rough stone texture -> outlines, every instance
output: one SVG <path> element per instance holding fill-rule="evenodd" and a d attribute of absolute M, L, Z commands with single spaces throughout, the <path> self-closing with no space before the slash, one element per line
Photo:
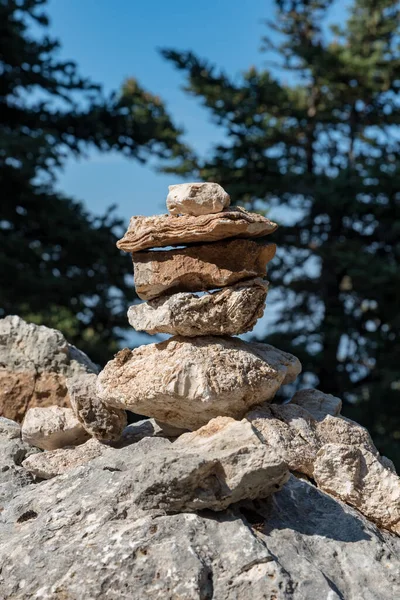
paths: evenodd
<path fill-rule="evenodd" d="M 257 407 L 248 413 L 246 417 L 256 429 L 259 433 L 263 442 L 283 459 L 286 461 L 292 471 L 297 471 L 306 475 L 312 477 L 316 455 L 321 445 L 320 441 L 316 435 L 315 430 L 315 423 L 311 415 L 305 419 L 297 419 L 297 428 L 291 424 L 286 422 L 279 413 L 280 407 L 271 404 Z"/>
<path fill-rule="evenodd" d="M 205 425 L 210 419 L 220 415 L 241 418 L 250 407 L 262 401 L 271 400 L 281 385 L 294 381 L 301 369 L 298 359 L 269 345 L 256 343 L 248 343 L 236 338 L 222 338 L 210 337 L 192 338 L 174 337 L 164 342 L 143 346 L 133 350 L 123 349 L 104 369 L 97 379 L 97 392 L 105 403 L 118 408 L 125 408 L 175 426 L 192 430 Z"/>
<path fill-rule="evenodd" d="M 319 420 L 302 406 L 291 403 L 282 405 L 266 404 L 256 407 L 245 416 L 258 431 L 266 444 L 287 462 L 291 470 L 303 473 L 310 477 L 314 477 L 314 466 L 318 451 L 326 444 L 335 443 L 344 444 L 348 446 L 361 446 L 376 456 L 378 461 L 387 466 L 385 457 L 380 457 L 367 430 L 355 422 L 340 416 L 333 416 L 327 413 L 323 419 L 321 406 L 315 413 Z M 327 402 L 325 410 L 331 410 L 331 406 Z"/>
<path fill-rule="evenodd" d="M 191 243 L 213 242 L 229 238 L 253 238 L 262 237 L 271 233 L 276 230 L 277 224 L 263 216 L 256 213 L 250 213 L 241 208 L 229 208 L 220 213 L 196 216 L 184 215 L 177 217 L 169 215 L 159 215 L 148 217 L 140 216 L 132 217 L 127 231 L 122 239 L 117 244 L 119 249 L 134 253 L 149 248 L 184 245 Z"/>
<path fill-rule="evenodd" d="M 240 281 L 265 276 L 267 263 L 274 257 L 277 245 L 268 243 L 263 244 L 248 240 L 232 240 L 234 241 L 216 243 L 166 251 L 153 251 L 137 253 L 133 257 L 135 288 L 139 297 L 144 300 L 150 300 L 158 296 L 180 292 L 195 292 L 229 286 Z"/>
<path fill-rule="evenodd" d="M 263 314 L 268 288 L 268 281 L 257 278 L 219 291 L 199 296 L 188 293 L 180 293 L 131 306 L 128 311 L 128 320 L 132 327 L 139 331 L 145 331 L 150 334 L 163 333 L 191 337 L 205 335 L 238 335 L 252 330 L 257 321 Z"/>
<path fill-rule="evenodd" d="M 96 374 L 88 374 L 72 379 L 67 382 L 71 406 L 74 413 L 78 420 L 87 432 L 93 437 L 99 440 L 106 441 L 113 441 L 118 440 L 127 424 L 127 416 L 125 410 L 118 409 L 107 406 L 98 398 L 96 391 L 96 382 L 97 378 Z"/>
<path fill-rule="evenodd" d="M 366 516 L 380 526 L 400 535 L 400 478 L 382 464 L 374 454 L 362 446 L 350 446 L 338 443 L 325 444 L 318 453 L 314 468 L 314 479 L 323 490 L 355 507 Z"/>
<path fill-rule="evenodd" d="M 40 452 L 29 456 L 21 463 L 25 470 L 33 475 L 42 479 L 49 479 L 67 472 L 77 466 L 82 465 L 101 455 L 107 446 L 105 446 L 95 439 L 91 439 L 84 443 L 76 447 L 57 449 L 52 451 Z"/>
<path fill-rule="evenodd" d="M 66 383 L 67 377 L 79 377 L 82 373 L 97 372 L 97 367 L 89 360 L 87 356 L 68 343 L 60 332 L 46 327 L 27 323 L 17 316 L 9 316 L 0 320 L 0 415 L 16 421 L 21 422 L 27 410 L 35 406 L 47 406 L 52 405 L 69 406 L 69 399 Z"/>
<path fill-rule="evenodd" d="M 230 205 L 230 197 L 224 189 L 217 183 L 205 182 L 207 183 L 190 183 L 171 185 L 169 187 L 169 192 L 166 202 L 168 211 L 172 215 L 187 214 L 196 216 L 222 212 L 221 211 Z"/>
<path fill-rule="evenodd" d="M 342 401 L 338 398 L 330 394 L 326 394 L 316 389 L 304 389 L 297 392 L 292 398 L 291 403 L 297 404 L 301 406 L 311 413 L 315 419 L 319 421 L 325 418 L 327 414 L 334 416 L 339 415 L 342 407 Z"/>
<path fill-rule="evenodd" d="M 0 523 L 0 586 L 2 599 L 9 600 L 28 598 L 80 600 L 84 598 L 118 600 L 167 599 L 194 600 L 316 600 L 391 600 L 400 596 L 399 569 L 400 540 L 387 532 L 379 530 L 355 510 L 319 491 L 310 484 L 292 477 L 281 490 L 268 499 L 234 504 L 228 511 L 170 514 L 161 508 L 145 511 L 137 505 L 137 480 L 143 481 L 149 471 L 136 457 L 141 457 L 140 443 L 136 445 L 96 459 L 52 480 L 29 486 L 5 506 Z M 168 473 L 163 460 L 150 463 L 157 466 L 157 473 L 152 472 L 152 481 L 166 480 Z M 159 451 L 160 441 L 165 454 L 167 441 L 146 439 L 147 455 Z M 194 459 L 181 457 L 181 470 Z M 137 468 L 131 468 L 132 459 Z"/>
<path fill-rule="evenodd" d="M 5 502 L 12 498 L 23 487 L 28 484 L 33 482 L 33 477 L 20 466 L 25 458 L 39 451 L 23 442 L 19 437 L 10 437 L 10 429 L 0 429 L 0 515 L 4 507 Z"/>
<path fill-rule="evenodd" d="M 29 409 L 25 416 L 22 426 L 22 439 L 27 443 L 38 448 L 48 450 L 52 450 L 69 446 L 74 446 L 83 443 L 89 439 L 89 435 L 79 422 L 70 408 L 65 408 L 57 406 L 51 406 L 43 408 L 33 408 Z"/>
<path fill-rule="evenodd" d="M 21 438 L 21 429 L 20 425 L 16 422 L 12 420 L 2 417 L 0 417 L 0 436 L 3 436 L 9 439 Z"/>

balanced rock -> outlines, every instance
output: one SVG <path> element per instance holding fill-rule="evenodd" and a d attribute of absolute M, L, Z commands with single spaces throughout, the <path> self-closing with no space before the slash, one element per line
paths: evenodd
<path fill-rule="evenodd" d="M 230 202 L 230 197 L 220 185 L 216 183 L 186 183 L 184 184 L 170 185 L 166 203 L 168 211 L 172 215 L 187 214 L 196 216 L 221 212 L 225 208 L 229 206 Z"/>
<path fill-rule="evenodd" d="M 71 407 L 75 415 L 86 431 L 93 437 L 99 440 L 106 441 L 114 441 L 118 440 L 127 424 L 127 416 L 125 410 L 118 409 L 107 406 L 98 398 L 96 391 L 96 382 L 97 376 L 94 374 L 88 374 L 75 379 L 68 380 L 68 389 L 70 396 Z"/>
<path fill-rule="evenodd" d="M 240 281 L 265 276 L 267 263 L 274 257 L 277 245 L 269 243 L 259 243 L 248 240 L 233 240 L 165 251 L 153 251 L 141 252 L 133 255 L 135 288 L 139 297 L 144 300 L 150 300 L 167 293 L 202 291 L 229 286 Z"/>
<path fill-rule="evenodd" d="M 43 408 L 38 407 L 29 409 L 25 416 L 22 426 L 21 432 L 23 441 L 32 446 L 46 450 L 52 450 L 69 446 L 74 446 L 83 443 L 89 439 L 89 435 L 79 422 L 70 408 L 65 408 L 57 406 L 51 406 Z"/>
<path fill-rule="evenodd" d="M 314 478 L 318 486 L 327 492 L 354 507 L 380 526 L 400 535 L 400 478 L 394 473 L 383 465 L 373 453 L 361 446 L 349 446 L 339 443 L 325 444 L 318 453 L 314 468 Z"/>
<path fill-rule="evenodd" d="M 252 330 L 257 321 L 263 314 L 268 288 L 268 281 L 258 278 L 224 288 L 224 289 L 199 296 L 189 293 L 179 293 L 155 299 L 151 301 L 131 306 L 128 311 L 128 320 L 132 327 L 139 331 L 145 331 L 150 334 L 163 333 L 190 337 L 206 335 L 238 335 Z"/>
<path fill-rule="evenodd" d="M 192 430 L 203 426 L 211 419 L 218 416 L 229 416 L 240 419 L 251 407 L 263 401 L 271 400 L 282 384 L 293 382 L 301 370 L 301 365 L 297 358 L 266 344 L 248 343 L 236 338 L 221 338 L 204 336 L 196 338 L 174 337 L 164 342 L 142 346 L 131 351 L 127 349 L 120 351 L 113 360 L 108 363 L 97 379 L 97 393 L 106 404 L 152 417 L 175 426 Z"/>
<path fill-rule="evenodd" d="M 119 249 L 134 253 L 149 248 L 182 245 L 193 243 L 212 242 L 228 238 L 256 238 L 265 236 L 276 230 L 277 224 L 263 216 L 256 213 L 251 213 L 241 208 L 231 208 L 219 213 L 196 216 L 184 215 L 177 217 L 169 215 L 158 215 L 149 217 L 139 216 L 132 217 L 127 231 L 124 236 L 117 244 Z"/>
<path fill-rule="evenodd" d="M 0 415 L 16 421 L 21 422 L 26 412 L 29 408 L 38 406 L 43 407 L 54 405 L 69 407 L 69 396 L 66 383 L 67 379 L 71 377 L 77 378 L 82 374 L 97 372 L 97 368 L 84 353 L 68 343 L 62 334 L 57 330 L 29 323 L 17 316 L 8 316 L 0 320 Z"/>

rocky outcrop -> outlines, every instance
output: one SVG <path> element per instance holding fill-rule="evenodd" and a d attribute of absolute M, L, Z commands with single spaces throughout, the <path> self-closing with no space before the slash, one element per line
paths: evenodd
<path fill-rule="evenodd" d="M 68 381 L 68 388 L 71 406 L 76 417 L 88 434 L 96 439 L 104 441 L 114 441 L 119 440 L 123 431 L 127 424 L 127 418 L 126 411 L 106 406 L 97 395 L 96 390 L 96 384 L 97 376 L 94 374 L 87 374 L 77 378 L 73 378 Z"/>
<path fill-rule="evenodd" d="M 364 518 L 359 512 L 317 489 L 309 482 L 292 477 L 269 498 L 235 502 L 226 510 L 215 512 L 185 508 L 181 505 L 204 499 L 218 503 L 215 491 L 224 476 L 221 459 L 238 475 L 253 451 L 261 448 L 250 434 L 228 429 L 225 442 L 216 444 L 215 457 L 210 462 L 213 434 L 202 441 L 199 431 L 189 435 L 195 451 L 187 453 L 188 439 L 177 448 L 167 440 L 150 437 L 121 449 L 103 447 L 103 454 L 48 481 L 31 485 L 27 471 L 23 492 L 3 503 L 0 524 L 0 587 L 3 600 L 40 597 L 44 600 L 64 597 L 70 600 L 111 598 L 131 600 L 179 598 L 183 600 L 204 600 L 208 598 L 245 599 L 309 600 L 313 598 L 380 600 L 392 600 L 400 595 L 400 541 Z M 233 446 L 236 438 L 243 449 L 236 455 L 240 462 L 236 471 Z"/>
<path fill-rule="evenodd" d="M 151 251 L 138 253 L 133 255 L 135 288 L 139 297 L 144 300 L 149 300 L 168 293 L 201 291 L 229 286 L 238 282 L 266 275 L 266 265 L 274 257 L 276 249 L 275 244 L 263 244 L 248 240 L 234 240 L 234 241 L 195 246 L 187 248 L 164 251 Z"/>
<path fill-rule="evenodd" d="M 186 183 L 184 184 L 170 185 L 166 203 L 168 211 L 172 215 L 188 214 L 196 216 L 216 213 L 220 212 L 230 204 L 230 197 L 221 186 L 216 183 Z"/>
<path fill-rule="evenodd" d="M 117 244 L 118 248 L 128 252 L 135 253 L 148 248 L 162 247 L 194 243 L 213 242 L 229 238 L 256 238 L 265 236 L 276 230 L 277 225 L 265 217 L 255 213 L 250 213 L 241 208 L 229 208 L 219 213 L 196 216 L 184 215 L 177 217 L 169 215 L 159 215 L 148 217 L 138 216 L 132 217 L 127 231 L 122 239 Z"/>
<path fill-rule="evenodd" d="M 22 439 L 28 444 L 35 447 L 47 450 L 52 450 L 69 446 L 74 446 L 83 443 L 89 439 L 89 435 L 82 426 L 73 413 L 72 409 L 54 406 L 43 408 L 33 408 L 29 409 L 25 416 L 21 429 Z"/>
<path fill-rule="evenodd" d="M 125 349 L 118 353 L 113 361 L 109 362 L 98 377 L 97 390 L 99 397 L 110 406 L 130 410 L 139 414 L 150 416 L 175 426 L 193 430 L 204 425 L 211 419 L 220 415 L 241 418 L 250 407 L 264 400 L 271 400 L 282 384 L 294 381 L 301 369 L 299 361 L 293 356 L 266 344 L 248 343 L 236 338 L 222 338 L 208 337 L 188 338 L 174 337 L 165 342 L 139 347 L 132 351 Z"/>
<path fill-rule="evenodd" d="M 252 330 L 257 321 L 264 314 L 264 307 L 268 289 L 268 284 L 266 280 L 257 278 L 219 291 L 198 296 L 190 293 L 179 293 L 131 306 L 128 311 L 128 319 L 131 326 L 138 331 L 145 331 L 150 334 L 165 333 L 190 337 L 209 335 L 238 335 Z"/>
<path fill-rule="evenodd" d="M 54 405 L 66 407 L 70 405 L 66 382 L 68 378 L 75 378 L 85 373 L 97 372 L 97 368 L 86 355 L 68 343 L 60 332 L 46 327 L 27 323 L 17 316 L 9 316 L 0 320 L 0 415 L 16 421 L 21 422 L 27 410 L 32 407 L 43 407 Z"/>

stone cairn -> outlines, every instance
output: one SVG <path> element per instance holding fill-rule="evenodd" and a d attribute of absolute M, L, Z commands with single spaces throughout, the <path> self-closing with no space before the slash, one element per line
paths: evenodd
<path fill-rule="evenodd" d="M 4 408 L 11 411 L 10 400 L 22 395 L 27 409 L 20 433 L 18 424 L 0 416 L 0 437 L 14 440 L 21 435 L 22 468 L 32 476 L 48 480 L 89 462 L 86 473 L 105 469 L 117 474 L 123 469 L 121 493 L 125 498 L 128 463 L 132 500 L 136 505 L 175 512 L 202 509 L 222 510 L 238 501 L 265 498 L 283 488 L 291 473 L 306 479 L 325 492 L 356 508 L 375 524 L 400 535 L 400 481 L 390 460 L 380 455 L 366 429 L 340 415 L 341 399 L 314 389 L 298 391 L 288 404 L 273 404 L 273 398 L 281 385 L 293 382 L 301 370 L 300 362 L 293 356 L 268 345 L 243 341 L 236 336 L 251 330 L 262 315 L 267 295 L 266 266 L 275 254 L 275 245 L 265 240 L 278 226 L 263 216 L 229 206 L 229 195 L 217 183 L 194 183 L 170 186 L 167 205 L 170 214 L 150 217 L 133 217 L 118 247 L 132 254 L 137 295 L 145 302 L 129 307 L 128 320 L 136 330 L 173 335 L 166 341 L 120 351 L 99 374 L 89 359 L 68 343 L 59 332 L 24 322 L 16 316 L 0 320 L 0 363 L 10 365 L 4 373 Z M 61 399 L 62 405 L 40 406 L 45 383 L 57 381 L 64 392 L 54 395 L 53 385 L 48 389 L 49 403 Z M 127 410 L 152 418 L 127 427 Z M 20 384 L 35 372 L 35 386 L 21 395 Z"/>
<path fill-rule="evenodd" d="M 276 245 L 265 240 L 266 236 L 274 232 L 277 225 L 265 217 L 239 208 L 229 208 L 230 197 L 218 183 L 189 183 L 170 186 L 167 201 L 169 214 L 149 217 L 132 217 L 127 231 L 117 247 L 132 254 L 136 292 L 144 302 L 130 307 L 128 317 L 132 328 L 152 334 L 173 334 L 168 341 L 120 351 L 99 375 L 97 389 L 99 396 L 107 405 L 155 418 L 163 426 L 194 430 L 208 423 L 213 418 L 224 415 L 240 420 L 252 406 L 271 400 L 282 384 L 292 382 L 302 368 L 296 357 L 264 344 L 244 342 L 234 336 L 250 331 L 263 314 L 267 294 L 266 265 L 275 255 Z"/>

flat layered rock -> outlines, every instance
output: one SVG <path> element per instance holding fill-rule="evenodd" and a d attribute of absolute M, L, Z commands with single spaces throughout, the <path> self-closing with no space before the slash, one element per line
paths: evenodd
<path fill-rule="evenodd" d="M 229 209 L 219 213 L 196 216 L 184 215 L 177 217 L 170 215 L 158 215 L 149 217 L 139 216 L 132 217 L 127 231 L 122 239 L 118 241 L 117 248 L 133 253 L 149 248 L 182 245 L 193 243 L 212 242 L 228 238 L 256 238 L 265 236 L 276 230 L 277 224 L 263 216 L 256 213 L 251 213 L 241 208 Z"/>
<path fill-rule="evenodd" d="M 106 441 L 115 441 L 119 440 L 123 431 L 127 424 L 127 418 L 126 411 L 106 406 L 98 397 L 96 391 L 96 382 L 97 376 L 93 374 L 82 375 L 78 378 L 68 380 L 68 388 L 72 410 L 79 421 L 87 432 L 93 437 L 99 440 Z"/>
<path fill-rule="evenodd" d="M 65 408 L 57 406 L 51 406 L 40 408 L 38 407 L 29 409 L 25 416 L 22 426 L 21 432 L 22 440 L 32 446 L 46 450 L 52 450 L 69 446 L 74 446 L 83 443 L 89 439 L 89 435 L 76 418 L 71 408 Z"/>
<path fill-rule="evenodd" d="M 221 212 L 225 208 L 229 206 L 230 202 L 230 197 L 224 189 L 217 183 L 205 182 L 207 183 L 190 183 L 170 185 L 166 203 L 168 211 L 172 215 L 187 214 L 196 216 Z"/>
<path fill-rule="evenodd" d="M 297 358 L 266 344 L 248 343 L 236 338 L 204 337 L 195 338 L 174 337 L 162 343 L 146 345 L 132 350 L 124 349 L 116 355 L 115 359 L 109 362 L 99 376 L 97 382 L 97 393 L 106 404 L 156 418 L 161 421 L 178 427 L 193 430 L 205 425 L 211 419 L 220 415 L 240 418 L 253 406 L 263 401 L 271 400 L 282 384 L 293 382 L 301 370 L 301 365 Z"/>
<path fill-rule="evenodd" d="M 268 290 L 268 281 L 257 278 L 219 291 L 199 296 L 189 293 L 179 293 L 132 306 L 128 309 L 128 319 L 131 326 L 138 331 L 145 331 L 150 334 L 161 333 L 191 337 L 209 335 L 238 335 L 252 330 L 258 319 L 262 317 Z"/>
<path fill-rule="evenodd" d="M 180 292 L 193 292 L 211 290 L 232 285 L 241 281 L 265 276 L 267 263 L 274 257 L 276 250 L 276 245 L 271 243 L 259 243 L 248 240 L 233 240 L 229 241 L 164 251 L 155 251 L 141 252 L 133 255 L 135 288 L 139 297 L 144 300 L 150 300 L 162 295 Z"/>

